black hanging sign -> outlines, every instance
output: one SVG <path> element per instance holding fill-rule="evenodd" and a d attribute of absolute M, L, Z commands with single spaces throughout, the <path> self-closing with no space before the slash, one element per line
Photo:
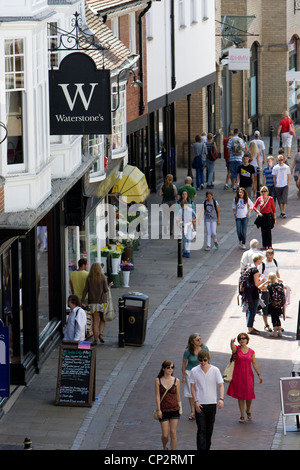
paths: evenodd
<path fill-rule="evenodd" d="M 50 117 L 50 135 L 111 134 L 111 101 L 110 78 L 110 71 L 105 69 L 97 69 L 95 63 L 91 57 L 86 54 L 80 52 L 76 52 L 68 55 L 63 59 L 58 70 L 49 70 Z"/>

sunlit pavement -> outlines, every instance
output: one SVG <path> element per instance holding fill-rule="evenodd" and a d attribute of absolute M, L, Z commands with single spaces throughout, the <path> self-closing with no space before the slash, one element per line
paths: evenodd
<path fill-rule="evenodd" d="M 118 318 L 105 326 L 105 344 L 97 346 L 96 385 L 96 400 L 90 409 L 75 407 L 59 407 L 54 405 L 57 379 L 58 347 L 54 350 L 39 374 L 22 392 L 0 421 L 0 449 L 21 448 L 25 437 L 30 436 L 34 449 L 113 450 L 161 450 L 160 425 L 151 417 L 155 406 L 154 381 L 163 360 L 170 358 L 175 364 L 174 375 L 181 379 L 181 366 L 182 356 L 189 334 L 198 331 L 212 353 L 212 363 L 223 370 L 230 356 L 230 339 L 246 329 L 245 316 L 237 302 L 237 283 L 240 259 L 243 252 L 239 249 L 231 206 L 234 193 L 223 189 L 225 178 L 225 160 L 218 160 L 216 166 L 215 186 L 214 193 L 221 206 L 221 224 L 218 230 L 220 249 L 206 252 L 202 249 L 191 253 L 191 259 L 183 259 L 183 278 L 177 278 L 177 240 L 142 240 L 139 251 L 134 252 L 134 269 L 130 277 L 130 288 L 116 288 L 112 290 L 116 311 L 120 295 L 129 291 L 139 291 L 149 296 L 149 309 L 146 338 L 143 346 L 118 348 Z M 287 309 L 283 338 L 271 338 L 263 329 L 263 319 L 257 314 L 255 327 L 261 331 L 261 336 L 252 336 L 249 347 L 254 348 L 264 382 L 255 386 L 256 396 L 252 406 L 253 422 L 238 423 L 239 413 L 236 400 L 226 396 L 224 409 L 217 414 L 211 449 L 265 450 L 299 449 L 299 432 L 289 432 L 283 437 L 279 385 L 279 378 L 290 376 L 295 361 L 299 360 L 299 346 L 295 338 L 299 299 L 297 286 L 299 277 L 300 200 L 297 196 L 293 180 L 290 189 L 287 219 L 279 219 L 273 231 L 273 245 L 281 276 L 292 288 L 291 303 Z M 196 423 L 188 420 L 189 407 L 182 390 L 183 414 L 178 426 L 178 450 L 196 450 Z M 261 240 L 260 231 L 253 226 L 254 216 L 249 223 L 247 245 L 252 237 Z M 177 187 L 183 181 L 187 170 L 179 169 Z M 160 198 L 155 193 L 149 197 L 149 203 L 160 203 Z M 197 200 L 202 203 L 205 191 L 198 191 Z M 288 423 L 295 424 L 295 418 L 291 417 Z"/>

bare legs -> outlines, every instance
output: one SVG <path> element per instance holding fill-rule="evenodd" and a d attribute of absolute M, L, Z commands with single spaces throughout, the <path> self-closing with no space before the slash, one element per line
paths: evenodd
<path fill-rule="evenodd" d="M 92 316 L 93 320 L 93 329 L 94 343 L 96 343 L 97 345 L 98 339 L 98 335 L 99 337 L 101 342 L 105 342 L 103 340 L 103 334 L 105 326 L 105 322 L 103 319 L 103 312 L 93 312 Z M 100 321 L 100 326 L 99 324 Z"/>
<path fill-rule="evenodd" d="M 170 433 L 170 440 L 171 450 L 176 450 L 177 448 L 177 431 L 178 419 L 171 419 L 168 421 L 162 421 L 161 423 L 161 427 L 162 433 L 161 440 L 163 445 L 163 449 L 166 450 L 169 436 L 169 431 Z"/>
<path fill-rule="evenodd" d="M 240 422 L 244 422 L 245 418 L 245 401 L 246 403 L 246 413 L 248 417 L 248 419 L 250 419 L 252 418 L 250 408 L 251 408 L 252 400 L 240 400 L 239 398 L 238 403 L 240 411 Z"/>

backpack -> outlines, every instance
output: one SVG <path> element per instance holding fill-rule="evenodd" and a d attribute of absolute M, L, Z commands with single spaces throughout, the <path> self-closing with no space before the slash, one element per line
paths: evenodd
<path fill-rule="evenodd" d="M 253 279 L 252 277 L 252 282 L 250 281 L 251 273 L 251 265 L 247 265 L 242 271 L 240 275 L 239 282 L 239 289 L 240 293 L 242 293 L 248 288 L 253 287 Z"/>
<path fill-rule="evenodd" d="M 262 262 L 262 275 L 264 273 L 265 269 L 265 264 L 266 263 Z M 277 261 L 273 258 L 274 263 L 277 268 L 278 266 L 278 265 Z"/>
<path fill-rule="evenodd" d="M 272 286 L 272 306 L 277 308 L 281 308 L 284 306 L 285 302 L 285 295 L 283 285 L 280 283 L 276 283 L 276 284 Z"/>
<path fill-rule="evenodd" d="M 215 143 L 207 143 L 207 150 L 208 158 L 210 161 L 214 161 L 218 159 L 218 153 L 214 144 Z"/>
<path fill-rule="evenodd" d="M 232 149 L 232 155 L 235 156 L 242 156 L 242 154 L 243 152 L 241 143 L 240 138 L 236 138 L 238 139 L 232 139 L 232 146 L 231 151 Z"/>

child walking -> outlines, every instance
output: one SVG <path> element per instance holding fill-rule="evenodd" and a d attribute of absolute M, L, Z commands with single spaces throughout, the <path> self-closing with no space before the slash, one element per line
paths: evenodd
<path fill-rule="evenodd" d="M 220 210 L 218 202 L 214 198 L 212 191 L 206 191 L 206 199 L 204 202 L 204 217 L 206 229 L 206 246 L 205 251 L 209 251 L 211 248 L 211 238 L 213 238 L 213 242 L 216 249 L 220 248 L 219 247 L 217 239 L 217 225 L 220 225 Z"/>

